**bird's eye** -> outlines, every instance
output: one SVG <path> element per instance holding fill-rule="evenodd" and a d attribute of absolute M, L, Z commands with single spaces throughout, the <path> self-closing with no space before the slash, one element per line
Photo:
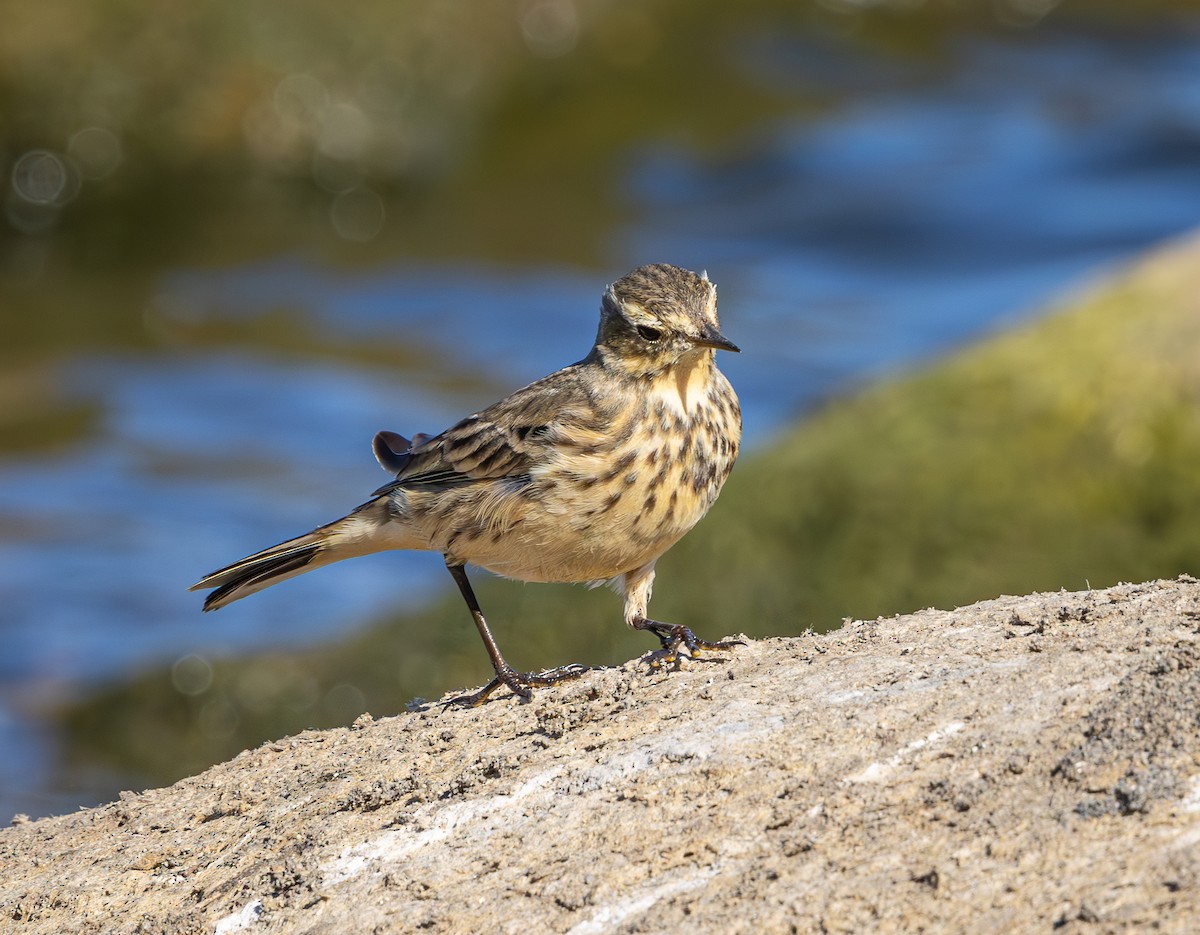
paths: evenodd
<path fill-rule="evenodd" d="M 661 337 L 662 331 L 645 325 L 638 325 L 637 330 L 638 334 L 646 341 L 652 343 L 658 341 Z"/>

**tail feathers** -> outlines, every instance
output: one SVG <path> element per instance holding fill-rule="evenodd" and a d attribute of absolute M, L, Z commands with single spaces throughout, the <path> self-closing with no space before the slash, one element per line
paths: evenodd
<path fill-rule="evenodd" d="M 206 597 L 203 610 L 214 610 L 285 579 L 306 571 L 322 551 L 322 546 L 314 540 L 316 534 L 309 534 L 248 557 L 210 574 L 193 586 L 190 590 L 216 589 Z"/>
<path fill-rule="evenodd" d="M 279 582 L 311 570 L 343 559 L 391 548 L 410 548 L 415 546 L 403 528 L 391 522 L 385 498 L 379 498 L 360 507 L 348 516 L 306 534 L 271 547 L 211 573 L 192 586 L 190 590 L 216 589 L 206 597 L 203 610 L 215 610 Z"/>

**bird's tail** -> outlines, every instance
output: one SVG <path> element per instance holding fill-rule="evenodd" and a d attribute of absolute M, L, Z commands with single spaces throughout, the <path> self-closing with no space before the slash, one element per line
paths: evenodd
<path fill-rule="evenodd" d="M 206 597 L 203 610 L 215 610 L 286 579 L 341 560 L 388 549 L 422 547 L 390 512 L 388 497 L 382 496 L 359 507 L 347 516 L 305 534 L 249 556 L 207 575 L 189 589 L 194 590 L 216 589 Z"/>

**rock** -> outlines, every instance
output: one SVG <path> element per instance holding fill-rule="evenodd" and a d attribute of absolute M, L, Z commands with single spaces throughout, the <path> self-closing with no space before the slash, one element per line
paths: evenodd
<path fill-rule="evenodd" d="M 0 831 L 0 926 L 20 932 L 345 932 L 874 931 L 1188 930 L 1200 915 L 1200 582 L 1184 578 L 1096 591 L 1005 597 L 954 610 L 853 622 L 828 635 L 754 641 L 734 653 L 659 674 L 634 661 L 537 694 L 529 705 L 508 696 L 471 711 L 428 705 L 409 713 L 270 743 L 190 779 L 76 814 L 21 823 Z"/>

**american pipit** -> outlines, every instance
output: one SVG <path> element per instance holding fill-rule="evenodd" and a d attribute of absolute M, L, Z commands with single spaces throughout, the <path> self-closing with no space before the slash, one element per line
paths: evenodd
<path fill-rule="evenodd" d="M 345 517 L 207 575 L 192 590 L 214 588 L 203 608 L 212 611 L 282 580 L 335 561 L 393 548 L 440 551 L 468 606 L 495 669 L 495 678 L 480 691 L 453 700 L 476 705 L 502 684 L 526 699 L 531 685 L 551 684 L 585 670 L 576 665 L 536 675 L 517 672 L 503 660 L 463 568 L 469 562 L 507 577 L 534 582 L 610 583 L 624 598 L 624 618 L 629 627 L 652 632 L 662 644 L 661 659 L 731 648 L 735 643 L 701 641 L 687 627 L 655 621 L 647 616 L 657 560 L 703 517 L 717 497 L 737 457 L 741 429 L 740 406 L 731 385 L 715 364 L 715 349 L 738 350 L 718 329 L 715 286 L 706 278 L 668 264 L 643 265 L 607 288 L 602 298 L 598 333 L 592 351 L 582 360 L 533 383 L 435 436 L 378 433 L 373 444 L 377 459 L 396 478 Z"/>

